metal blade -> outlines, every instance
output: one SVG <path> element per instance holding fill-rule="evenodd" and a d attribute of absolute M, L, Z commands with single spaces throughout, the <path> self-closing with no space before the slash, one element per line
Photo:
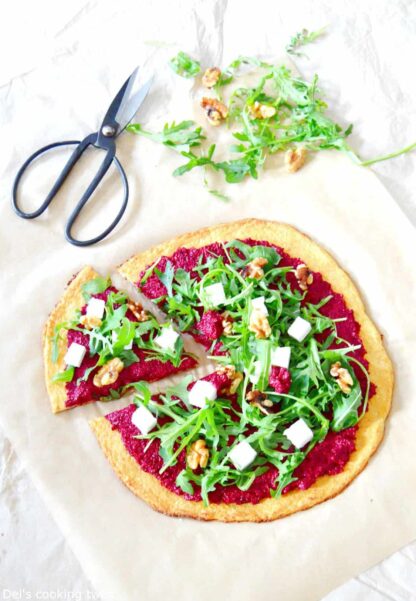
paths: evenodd
<path fill-rule="evenodd" d="M 134 116 L 146 97 L 152 84 L 153 76 L 149 76 L 144 70 L 137 67 L 123 85 L 112 102 L 104 118 L 100 130 L 105 126 L 116 127 L 116 135 L 119 135 L 125 128 Z"/>

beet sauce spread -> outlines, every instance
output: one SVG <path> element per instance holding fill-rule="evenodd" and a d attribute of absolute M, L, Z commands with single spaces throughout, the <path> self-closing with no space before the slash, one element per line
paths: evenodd
<path fill-rule="evenodd" d="M 192 357 L 184 357 L 179 367 L 174 367 L 171 362 L 165 362 L 155 359 L 149 359 L 145 351 L 134 345 L 132 349 L 137 356 L 138 361 L 124 368 L 115 382 L 110 385 L 99 387 L 93 385 L 93 375 L 99 368 L 93 371 L 89 376 L 87 380 L 81 381 L 77 384 L 78 379 L 84 376 L 86 370 L 94 366 L 97 361 L 97 357 L 86 354 L 81 366 L 75 369 L 74 376 L 71 382 L 66 382 L 66 389 L 67 395 L 66 406 L 70 407 L 78 405 L 94 400 L 111 397 L 110 390 L 117 390 L 133 382 L 141 381 L 153 382 L 181 371 L 195 367 L 196 363 Z M 67 335 L 68 347 L 74 342 L 81 344 L 89 350 L 89 339 L 87 335 L 75 330 L 69 330 Z M 115 292 L 115 289 L 110 287 L 102 293 L 93 296 L 100 299 L 106 300 L 110 292 Z M 131 311 L 127 311 L 126 316 L 134 322 L 135 318 Z M 86 310 L 85 305 L 80 312 L 84 314 Z"/>
<path fill-rule="evenodd" d="M 113 429 L 118 431 L 128 452 L 133 456 L 143 470 L 153 475 L 169 490 L 189 500 L 201 501 L 199 492 L 189 495 L 176 486 L 176 478 L 186 465 L 186 450 L 182 451 L 178 458 L 177 464 L 167 469 L 163 474 L 158 474 L 164 463 L 159 454 L 160 443 L 156 438 L 145 453 L 144 451 L 149 441 L 133 438 L 141 432 L 131 423 L 131 415 L 137 407 L 133 404 L 124 409 L 113 412 L 106 416 Z M 314 447 L 294 473 L 297 480 L 286 487 L 282 494 L 294 489 L 308 489 L 320 476 L 341 473 L 355 449 L 355 441 L 357 426 L 338 432 L 329 431 L 325 439 Z M 320 310 L 322 314 L 332 318 L 346 318 L 337 324 L 338 336 L 353 345 L 362 345 L 359 349 L 350 354 L 366 367 L 365 350 L 359 336 L 359 324 L 355 321 L 353 313 L 346 305 L 342 295 L 334 292 L 319 272 L 313 272 L 313 283 L 309 286 L 306 296 L 306 302 L 317 303 L 328 295 L 333 297 Z M 242 491 L 235 485 L 224 487 L 220 486 L 208 495 L 211 503 L 257 503 L 270 496 L 270 489 L 274 487 L 277 469 L 271 465 L 269 471 L 257 477 L 247 491 Z M 223 246 L 217 243 L 198 249 L 179 248 L 171 257 L 162 257 L 157 266 L 160 271 L 164 271 L 168 258 L 174 268 L 186 269 L 193 277 L 199 277 L 193 270 L 201 256 L 205 262 L 212 255 L 221 255 L 227 261 Z M 215 311 L 207 311 L 196 324 L 193 332 L 194 338 L 208 348 L 222 333 L 222 328 L 219 313 Z M 142 286 L 138 285 L 143 293 L 151 300 L 166 294 L 166 289 L 155 274 L 152 274 Z M 269 384 L 282 393 L 290 388 L 290 372 L 272 368 Z M 291 257 L 280 248 L 269 243 L 244 239 L 245 244 L 274 247 L 281 257 L 279 266 L 296 266 L 302 263 L 301 259 Z M 211 381 L 219 390 L 224 386 L 223 377 L 215 373 L 203 378 Z M 364 394 L 366 386 L 366 379 L 360 368 L 354 370 Z M 287 279 L 293 289 L 299 288 L 294 273 L 287 273 Z M 217 354 L 222 353 L 220 343 L 214 349 Z M 142 274 L 138 274 L 139 283 Z M 140 369 L 140 363 L 135 365 Z M 370 395 L 374 393 L 373 386 Z M 162 368 L 168 364 L 162 364 Z"/>

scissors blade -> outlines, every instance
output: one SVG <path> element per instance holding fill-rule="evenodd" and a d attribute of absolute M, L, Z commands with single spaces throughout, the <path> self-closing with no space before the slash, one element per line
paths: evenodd
<path fill-rule="evenodd" d="M 117 136 L 122 132 L 134 116 L 145 99 L 152 84 L 153 76 L 149 76 L 144 70 L 137 67 L 123 85 L 113 100 L 102 122 L 101 129 L 106 125 L 117 125 Z"/>

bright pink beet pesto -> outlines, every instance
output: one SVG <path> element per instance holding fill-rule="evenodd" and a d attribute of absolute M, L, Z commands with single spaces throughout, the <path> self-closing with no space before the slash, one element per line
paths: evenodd
<path fill-rule="evenodd" d="M 145 352 L 134 345 L 132 350 L 138 356 L 138 361 L 123 369 L 118 378 L 113 384 L 101 387 L 94 386 L 93 377 L 99 368 L 93 370 L 86 381 L 81 381 L 77 386 L 77 380 L 83 376 L 86 370 L 96 364 L 97 356 L 90 357 L 88 351 L 81 366 L 75 369 L 73 380 L 66 383 L 66 389 L 67 395 L 66 406 L 71 407 L 107 397 L 111 398 L 110 390 L 118 390 L 127 385 L 141 380 L 149 382 L 153 382 L 181 371 L 195 367 L 196 361 L 190 357 L 185 357 L 179 367 L 174 367 L 171 362 L 165 362 L 155 359 L 149 360 Z M 72 342 L 76 342 L 84 346 L 89 350 L 89 338 L 81 332 L 69 329 L 67 337 L 69 346 Z M 115 292 L 115 288 L 110 288 L 94 297 L 106 300 L 111 291 Z M 126 316 L 134 322 L 136 317 L 128 310 Z M 83 315 L 86 310 L 86 305 L 80 310 Z"/>
<path fill-rule="evenodd" d="M 355 448 L 356 426 L 338 433 L 329 432 L 325 440 L 314 447 L 305 460 L 295 471 L 297 480 L 284 489 L 283 493 L 296 489 L 307 489 L 321 476 L 334 474 L 342 472 Z M 186 459 L 185 450 L 180 456 L 177 464 L 160 475 L 159 471 L 163 463 L 159 453 L 159 443 L 156 439 L 144 454 L 146 442 L 132 438 L 139 432 L 130 420 L 135 407 L 131 405 L 124 409 L 107 415 L 113 429 L 119 430 L 126 448 L 144 470 L 155 476 L 168 489 L 190 500 L 200 500 L 199 492 L 190 497 L 175 485 L 178 473 L 184 469 Z M 337 326 L 339 336 L 354 345 L 361 344 L 361 348 L 352 355 L 366 367 L 365 350 L 359 335 L 359 324 L 355 321 L 353 313 L 346 305 L 342 295 L 334 292 L 319 272 L 313 272 L 314 279 L 307 292 L 306 301 L 315 303 L 332 294 L 332 298 L 321 310 L 322 314 L 332 318 L 345 318 L 344 322 L 339 322 Z M 256 478 L 249 490 L 241 491 L 236 486 L 220 487 L 209 495 L 211 503 L 257 503 L 270 496 L 269 492 L 277 474 L 276 468 L 272 465 L 268 472 Z M 193 277 L 198 277 L 192 270 L 201 255 L 205 261 L 211 254 L 223 256 L 227 261 L 222 245 L 216 243 L 200 249 L 189 249 L 181 248 L 170 257 L 162 257 L 157 266 L 163 272 L 168 258 L 175 268 L 182 268 L 190 271 Z M 210 346 L 219 327 L 219 320 L 212 313 L 206 317 L 202 316 L 194 335 L 197 340 Z M 156 276 L 152 275 L 141 289 L 151 300 L 166 294 L 166 289 Z M 243 242 L 252 245 L 261 245 L 274 247 L 281 257 L 280 266 L 296 266 L 303 261 L 298 258 L 292 258 L 280 248 L 269 243 L 248 239 Z M 355 372 L 364 392 L 367 381 L 358 367 Z M 287 278 L 292 288 L 296 289 L 298 285 L 294 274 L 288 273 Z M 282 379 L 281 374 L 275 374 L 282 382 L 287 388 L 287 378 Z M 274 387 L 277 382 L 270 382 Z M 141 273 L 137 277 L 140 282 Z"/>

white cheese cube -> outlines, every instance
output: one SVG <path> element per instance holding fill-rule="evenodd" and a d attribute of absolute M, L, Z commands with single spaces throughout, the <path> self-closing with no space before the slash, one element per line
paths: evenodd
<path fill-rule="evenodd" d="M 118 339 L 117 333 L 114 331 L 112 331 L 112 341 L 113 343 L 117 342 L 117 337 Z M 127 350 L 131 350 L 133 346 L 133 340 L 130 340 L 132 341 L 128 344 L 124 346 L 124 349 Z"/>
<path fill-rule="evenodd" d="M 86 315 L 90 317 L 94 317 L 102 319 L 103 315 L 104 315 L 105 305 L 106 304 L 104 300 L 95 298 L 91 298 L 87 305 L 86 311 Z"/>
<path fill-rule="evenodd" d="M 225 292 L 222 283 L 216 283 L 211 285 L 204 288 L 204 292 L 206 296 L 208 303 L 213 306 L 217 306 L 225 302 L 226 300 Z"/>
<path fill-rule="evenodd" d="M 301 317 L 297 317 L 291 325 L 288 330 L 288 335 L 290 336 L 299 342 L 303 341 L 310 332 L 312 328 L 311 323 Z"/>
<path fill-rule="evenodd" d="M 288 369 L 290 361 L 291 351 L 291 347 L 277 347 L 272 350 L 271 357 L 271 365 L 273 366 L 282 367 Z"/>
<path fill-rule="evenodd" d="M 143 406 L 141 406 L 136 409 L 132 415 L 131 420 L 133 424 L 140 430 L 141 434 L 146 435 L 154 428 L 157 422 L 157 418 L 153 414 L 153 413 Z"/>
<path fill-rule="evenodd" d="M 69 366 L 80 367 L 87 350 L 84 346 L 77 343 L 72 343 L 68 349 L 66 354 L 64 358 L 65 363 Z"/>
<path fill-rule="evenodd" d="M 251 303 L 252 309 L 258 311 L 263 315 L 267 316 L 268 314 L 268 310 L 265 304 L 265 297 L 263 296 L 252 299 Z"/>
<path fill-rule="evenodd" d="M 194 406 L 203 409 L 206 405 L 206 400 L 212 401 L 217 398 L 217 390 L 215 386 L 210 382 L 205 380 L 198 380 L 191 389 L 189 393 L 189 403 Z"/>
<path fill-rule="evenodd" d="M 289 427 L 283 433 L 290 441 L 296 448 L 300 449 L 312 440 L 313 436 L 313 432 L 302 418 L 300 418 Z"/>
<path fill-rule="evenodd" d="M 176 341 L 179 337 L 179 334 L 170 326 L 162 329 L 161 333 L 156 337 L 155 336 L 154 342 L 161 348 L 165 350 L 174 350 L 175 345 Z"/>
<path fill-rule="evenodd" d="M 254 460 L 257 454 L 257 453 L 250 444 L 246 441 L 242 441 L 236 445 L 229 454 L 229 457 L 234 465 L 239 471 L 243 470 L 251 464 Z"/>
<path fill-rule="evenodd" d="M 254 369 L 250 375 L 249 380 L 252 384 L 256 385 L 258 383 L 261 373 L 261 361 L 255 361 L 253 365 Z"/>

